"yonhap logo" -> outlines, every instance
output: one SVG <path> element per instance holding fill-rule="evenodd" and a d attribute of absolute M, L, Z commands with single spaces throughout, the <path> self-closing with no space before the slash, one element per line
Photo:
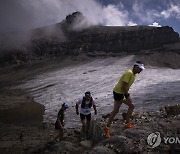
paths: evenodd
<path fill-rule="evenodd" d="M 147 141 L 148 145 L 152 148 L 154 148 L 160 145 L 161 141 L 160 133 L 158 132 L 154 132 L 156 133 L 152 133 L 148 136 Z"/>
<path fill-rule="evenodd" d="M 147 142 L 150 147 L 153 148 L 154 148 L 160 145 L 161 142 L 161 137 L 159 132 L 154 132 L 156 133 L 151 133 L 147 138 Z M 163 141 L 162 142 L 165 144 L 180 144 L 180 138 L 179 137 L 175 137 L 171 136 L 172 137 L 163 137 L 162 139 Z"/>

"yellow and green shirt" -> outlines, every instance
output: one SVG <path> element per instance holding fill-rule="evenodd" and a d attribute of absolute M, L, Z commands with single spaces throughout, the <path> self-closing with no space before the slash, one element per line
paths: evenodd
<path fill-rule="evenodd" d="M 127 83 L 128 83 L 128 91 L 130 87 L 132 84 L 133 84 L 136 77 L 136 75 L 131 71 L 133 70 L 127 70 L 121 77 L 116 85 L 113 90 L 115 92 L 120 94 L 124 94 L 124 93 L 122 89 L 122 85 L 123 81 Z"/>

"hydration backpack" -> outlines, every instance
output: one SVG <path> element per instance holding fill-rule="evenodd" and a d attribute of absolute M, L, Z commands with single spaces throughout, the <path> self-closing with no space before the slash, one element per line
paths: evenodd
<path fill-rule="evenodd" d="M 85 105 L 86 99 L 87 98 L 83 97 L 82 104 L 81 103 L 81 108 L 85 108 Z M 92 106 L 93 99 L 94 98 L 90 97 L 89 108 L 93 107 Z"/>

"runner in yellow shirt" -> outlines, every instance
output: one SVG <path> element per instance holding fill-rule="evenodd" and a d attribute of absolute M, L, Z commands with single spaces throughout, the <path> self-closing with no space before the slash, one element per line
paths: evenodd
<path fill-rule="evenodd" d="M 136 76 L 136 74 L 139 74 L 144 69 L 144 64 L 139 61 L 137 61 L 134 65 L 133 69 L 129 70 L 126 71 L 121 77 L 116 85 L 113 90 L 114 102 L 114 108 L 109 117 L 107 125 L 104 128 L 105 133 L 108 138 L 110 138 L 110 126 L 114 118 L 119 111 L 119 109 L 122 103 L 123 103 L 129 106 L 126 117 L 126 121 L 125 128 L 133 128 L 136 126 L 130 122 L 130 118 L 132 114 L 135 107 L 129 93 L 128 93 L 130 86 L 134 83 Z"/>

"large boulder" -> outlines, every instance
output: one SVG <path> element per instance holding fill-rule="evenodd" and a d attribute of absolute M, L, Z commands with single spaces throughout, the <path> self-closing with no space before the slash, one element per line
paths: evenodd
<path fill-rule="evenodd" d="M 167 115 L 169 116 L 170 115 L 179 115 L 180 113 L 180 104 L 176 104 L 178 105 L 169 105 L 165 106 L 165 110 Z"/>

